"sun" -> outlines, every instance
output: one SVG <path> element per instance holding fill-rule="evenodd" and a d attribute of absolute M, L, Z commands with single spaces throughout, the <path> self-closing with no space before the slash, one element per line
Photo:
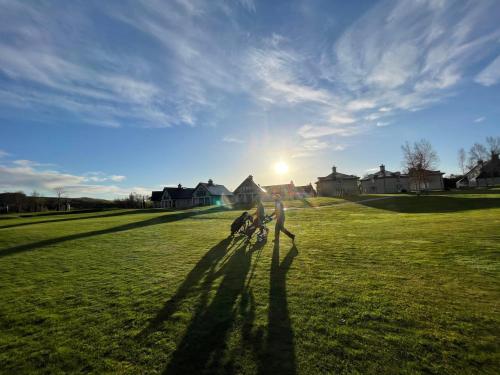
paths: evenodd
<path fill-rule="evenodd" d="M 276 173 L 281 175 L 286 173 L 287 171 L 288 173 L 288 166 L 285 162 L 281 161 L 280 161 L 274 165 L 274 168 Z"/>

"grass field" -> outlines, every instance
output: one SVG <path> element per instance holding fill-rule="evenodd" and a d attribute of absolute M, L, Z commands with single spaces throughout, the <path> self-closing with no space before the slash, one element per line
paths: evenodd
<path fill-rule="evenodd" d="M 287 227 L 297 234 L 296 247 L 285 237 L 277 248 L 271 241 L 262 246 L 228 238 L 229 225 L 239 212 L 214 208 L 175 212 L 157 210 L 115 211 L 0 219 L 0 372 L 7 374 L 88 372 L 93 373 L 215 373 L 274 374 L 369 373 L 498 374 L 500 366 L 500 190 L 483 192 L 421 196 L 402 196 L 357 203 L 325 198 L 293 202 L 287 216 Z"/>

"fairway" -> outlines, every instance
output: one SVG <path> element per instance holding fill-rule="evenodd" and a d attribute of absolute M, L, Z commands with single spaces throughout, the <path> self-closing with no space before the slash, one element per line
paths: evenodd
<path fill-rule="evenodd" d="M 286 226 L 297 235 L 295 247 L 285 235 L 277 247 L 270 240 L 262 246 L 237 238 L 228 238 L 230 223 L 241 212 L 215 207 L 182 211 L 150 210 L 118 210 L 60 215 L 0 219 L 0 372 L 5 374 L 86 372 L 93 373 L 195 374 L 204 373 L 281 374 L 368 373 L 497 374 L 500 362 L 500 190 L 423 196 L 395 195 L 379 201 L 363 195 L 358 202 L 329 198 L 284 202 L 288 207 Z"/>

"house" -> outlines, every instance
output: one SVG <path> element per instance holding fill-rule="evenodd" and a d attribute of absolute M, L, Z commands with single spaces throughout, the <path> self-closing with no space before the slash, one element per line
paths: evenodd
<path fill-rule="evenodd" d="M 490 161 L 485 162 L 481 161 L 469 171 L 465 175 L 462 179 L 458 181 L 456 185 L 458 188 L 465 187 L 485 187 L 497 185 L 500 185 L 500 162 L 498 153 L 492 152 Z"/>
<path fill-rule="evenodd" d="M 163 191 L 152 191 L 151 200 L 153 208 L 161 208 L 161 202 L 163 194 Z"/>
<path fill-rule="evenodd" d="M 409 179 L 408 175 L 402 174 L 399 172 L 391 172 L 386 170 L 384 165 L 382 164 L 377 172 L 366 176 L 360 180 L 361 193 L 375 194 L 392 193 L 404 192 L 409 190 Z"/>
<path fill-rule="evenodd" d="M 233 194 L 223 185 L 214 184 L 212 179 L 208 179 L 208 183 L 204 183 L 200 182 L 194 190 L 193 197 L 193 206 L 212 205 L 226 205 L 232 203 Z"/>
<path fill-rule="evenodd" d="M 266 199 L 272 199 L 273 195 L 279 194 L 282 199 L 295 199 L 296 195 L 296 190 L 293 181 L 292 181 L 288 184 L 274 185 L 264 186 L 262 187 L 267 193 Z"/>
<path fill-rule="evenodd" d="M 320 196 L 329 196 L 331 197 L 349 195 L 355 195 L 359 194 L 359 190 L 358 183 L 359 177 L 354 175 L 349 175 L 337 172 L 336 167 L 333 165 L 331 174 L 325 177 L 318 177 L 318 181 L 316 182 L 317 188 L 317 194 Z"/>
<path fill-rule="evenodd" d="M 194 188 L 185 188 L 180 184 L 176 187 L 165 187 L 162 192 L 159 208 L 188 208 L 193 206 L 193 198 Z"/>
<path fill-rule="evenodd" d="M 249 204 L 254 202 L 258 197 L 265 198 L 266 192 L 264 189 L 254 182 L 252 174 L 250 175 L 233 191 L 235 202 L 243 204 Z"/>
<path fill-rule="evenodd" d="M 316 191 L 312 185 L 312 183 L 307 184 L 309 185 L 299 186 L 295 186 L 296 198 L 303 198 L 316 197 L 317 195 Z"/>
<path fill-rule="evenodd" d="M 443 178 L 444 172 L 429 170 L 421 168 L 412 168 L 408 171 L 409 181 L 409 191 L 435 190 L 444 190 L 444 183 Z"/>

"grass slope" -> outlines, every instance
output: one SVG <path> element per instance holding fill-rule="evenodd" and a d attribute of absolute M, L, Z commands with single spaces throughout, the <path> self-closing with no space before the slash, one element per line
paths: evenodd
<path fill-rule="evenodd" d="M 498 373 L 500 328 L 500 192 L 492 191 L 481 194 L 444 194 L 424 196 L 401 196 L 391 199 L 288 211 L 286 226 L 298 235 L 295 247 L 284 237 L 278 249 L 270 241 L 263 246 L 227 238 L 229 224 L 239 213 L 211 208 L 200 211 L 169 212 L 156 210 L 110 211 L 51 217 L 11 218 L 0 222 L 0 372 L 8 374 L 88 372 L 95 373 L 284 373 L 288 374 L 347 373 Z M 290 204 L 305 207 L 343 202 L 335 199 L 321 198 Z"/>

